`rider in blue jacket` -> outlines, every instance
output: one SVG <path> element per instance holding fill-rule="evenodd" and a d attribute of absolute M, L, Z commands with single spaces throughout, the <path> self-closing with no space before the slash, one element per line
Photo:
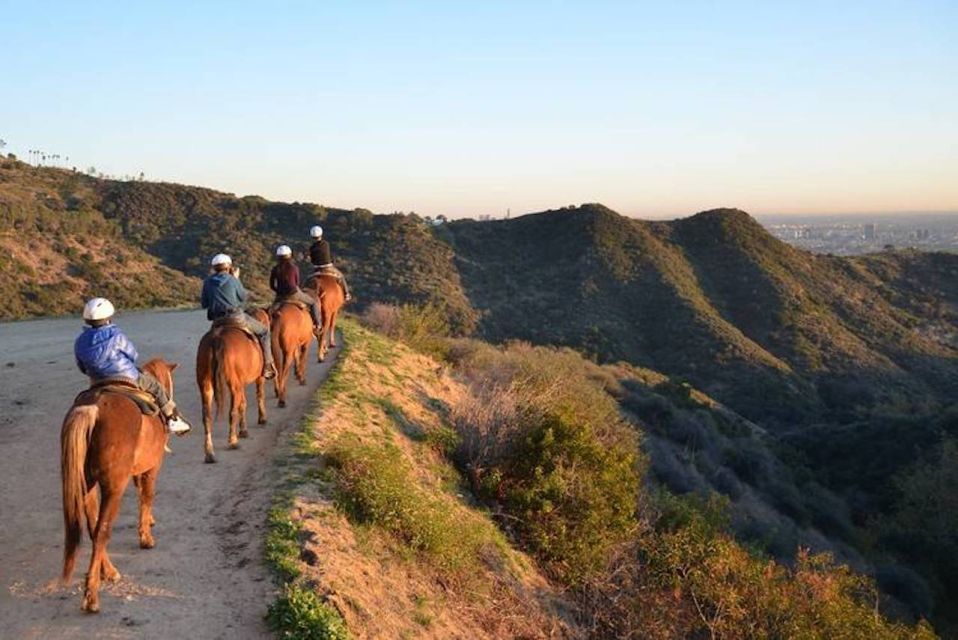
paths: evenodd
<path fill-rule="evenodd" d="M 111 302 L 103 298 L 93 298 L 84 306 L 83 317 L 88 325 L 75 341 L 74 351 L 78 368 L 93 381 L 108 379 L 121 379 L 133 382 L 141 389 L 154 395 L 171 433 L 184 434 L 192 428 L 179 414 L 174 403 L 158 380 L 151 375 L 139 370 L 136 365 L 138 354 L 134 345 L 112 320 L 115 311 Z"/>
<path fill-rule="evenodd" d="M 258 339 L 263 355 L 263 378 L 270 379 L 276 376 L 276 371 L 271 350 L 269 327 L 245 312 L 244 307 L 248 294 L 239 279 L 239 269 L 233 266 L 231 257 L 225 254 L 218 254 L 211 259 L 212 274 L 205 279 L 201 293 L 201 307 L 207 310 L 207 318 L 213 322 L 224 321 L 248 328 Z"/>

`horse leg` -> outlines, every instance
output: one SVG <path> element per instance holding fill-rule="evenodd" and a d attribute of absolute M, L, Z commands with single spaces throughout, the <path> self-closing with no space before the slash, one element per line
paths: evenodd
<path fill-rule="evenodd" d="M 102 496 L 97 524 L 94 535 L 93 548 L 89 570 L 87 574 L 84 598 L 81 607 L 85 612 L 94 613 L 99 612 L 99 590 L 102 570 L 104 579 L 111 581 L 117 580 L 120 576 L 109 560 L 106 548 L 110 540 L 113 523 L 117 515 L 124 490 L 129 478 L 125 478 L 114 487 L 108 482 L 101 482 L 101 488 Z"/>
<path fill-rule="evenodd" d="M 294 354 L 287 353 L 283 348 L 283 363 L 277 379 L 279 382 L 279 397 L 278 406 L 282 408 L 286 406 L 287 383 L 295 358 Z"/>
<path fill-rule="evenodd" d="M 308 341 L 297 350 L 296 361 L 296 373 L 298 382 L 302 386 L 306 384 L 306 356 L 309 344 Z"/>
<path fill-rule="evenodd" d="M 318 340 L 317 361 L 321 363 L 325 360 L 327 339 L 329 328 L 328 323 L 324 323 Z"/>
<path fill-rule="evenodd" d="M 212 380 L 203 380 L 200 386 L 201 395 L 202 415 L 205 436 L 204 443 L 205 462 L 212 463 L 216 462 L 214 451 L 212 435 L 213 425 L 213 384 Z"/>
<path fill-rule="evenodd" d="M 265 400 L 265 382 L 264 378 L 260 377 L 256 381 L 256 395 L 257 401 L 258 419 L 257 421 L 258 425 L 265 425 L 267 422 Z"/>
<path fill-rule="evenodd" d="M 336 325 L 338 314 L 338 309 L 331 314 L 330 331 L 330 348 L 336 348 Z"/>
<path fill-rule="evenodd" d="M 151 533 L 151 528 L 153 524 L 152 507 L 155 494 L 155 485 L 158 469 L 155 467 L 137 477 L 137 486 L 139 497 L 139 520 L 138 531 L 140 547 L 144 549 L 150 549 L 154 547 L 155 543 Z"/>
<path fill-rule="evenodd" d="M 239 414 L 240 404 L 239 396 L 245 391 L 241 388 L 237 390 L 234 386 L 230 388 L 230 406 L 229 425 L 228 448 L 235 449 L 239 448 L 238 441 L 238 435 L 237 431 L 239 420 Z"/>
<path fill-rule="evenodd" d="M 239 398 L 239 438 L 249 438 L 249 433 L 247 427 L 246 415 L 247 405 L 246 392 L 245 394 L 245 388 Z"/>
<path fill-rule="evenodd" d="M 277 340 L 272 343 L 272 352 L 275 366 L 278 374 L 273 378 L 273 383 L 274 397 L 278 399 L 282 398 L 282 390 L 280 370 L 281 371 L 284 364 L 284 353 Z M 283 406 L 281 403 L 279 406 Z"/>

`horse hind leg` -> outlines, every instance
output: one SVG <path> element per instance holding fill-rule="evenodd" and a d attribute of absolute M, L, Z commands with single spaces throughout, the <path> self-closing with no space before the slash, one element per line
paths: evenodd
<path fill-rule="evenodd" d="M 287 387 L 289 376 L 295 360 L 295 354 L 286 353 L 284 349 L 282 366 L 277 377 L 279 389 L 279 395 L 278 406 L 282 408 L 286 406 Z"/>
<path fill-rule="evenodd" d="M 238 427 L 240 419 L 240 412 L 241 402 L 239 398 L 245 392 L 241 386 L 240 388 L 230 387 L 230 406 L 229 425 L 228 448 L 235 449 L 239 449 L 238 438 Z"/>
<path fill-rule="evenodd" d="M 329 338 L 330 347 L 335 349 L 337 345 L 336 340 L 336 324 L 338 316 L 338 310 L 333 312 L 330 325 Z"/>
<path fill-rule="evenodd" d="M 300 347 L 297 351 L 296 358 L 296 376 L 299 383 L 302 386 L 306 384 L 306 358 L 309 345 L 309 341 Z"/>
<path fill-rule="evenodd" d="M 139 544 L 142 549 L 151 549 L 156 545 L 151 532 L 154 521 L 152 514 L 152 507 L 155 494 L 156 470 L 152 469 L 137 477 L 136 481 L 139 497 L 139 522 L 138 526 Z"/>
<path fill-rule="evenodd" d="M 98 519 L 94 535 L 93 547 L 82 606 L 83 610 L 90 613 L 95 613 L 99 611 L 99 591 L 101 579 L 101 572 L 105 573 L 104 578 L 108 580 L 115 580 L 119 578 L 119 574 L 110 562 L 107 552 L 107 546 L 111 536 L 112 526 L 118 512 L 123 493 L 126 487 L 127 479 L 125 479 L 114 488 L 105 484 L 101 485 L 101 501 Z"/>
<path fill-rule="evenodd" d="M 267 422 L 265 400 L 265 382 L 264 378 L 260 377 L 256 379 L 256 393 L 258 417 L 257 423 L 264 426 Z"/>
<path fill-rule="evenodd" d="M 245 388 L 239 398 L 239 438 L 248 438 L 249 436 L 247 425 L 246 413 L 247 409 L 247 402 Z"/>
<path fill-rule="evenodd" d="M 216 462 L 214 451 L 212 434 L 213 428 L 213 413 L 214 391 L 212 378 L 208 380 L 204 379 L 200 384 L 200 388 L 202 411 L 202 417 L 204 429 L 204 446 L 205 462 L 212 463 Z"/>

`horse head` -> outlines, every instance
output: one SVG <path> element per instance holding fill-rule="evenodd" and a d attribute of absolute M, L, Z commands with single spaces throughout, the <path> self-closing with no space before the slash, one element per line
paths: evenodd
<path fill-rule="evenodd" d="M 178 363 L 171 363 L 166 361 L 161 357 L 150 359 L 143 367 L 143 370 L 152 375 L 160 382 L 171 398 L 173 397 L 173 371 L 178 367 Z"/>

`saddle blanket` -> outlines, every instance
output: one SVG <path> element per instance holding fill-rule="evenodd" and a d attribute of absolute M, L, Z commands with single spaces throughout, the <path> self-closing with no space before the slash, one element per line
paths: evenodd
<path fill-rule="evenodd" d="M 135 383 L 122 379 L 106 379 L 93 383 L 90 388 L 78 394 L 74 402 L 75 405 L 88 404 L 95 404 L 103 394 L 110 393 L 126 397 L 137 405 L 143 415 L 150 416 L 155 416 L 159 414 L 159 407 L 152 395 L 138 388 Z"/>
<path fill-rule="evenodd" d="M 248 336 L 255 340 L 258 340 L 256 336 L 242 320 L 238 320 L 231 316 L 228 316 L 212 321 L 211 331 L 215 332 L 215 333 L 226 329 L 233 328 L 241 330 Z"/>

